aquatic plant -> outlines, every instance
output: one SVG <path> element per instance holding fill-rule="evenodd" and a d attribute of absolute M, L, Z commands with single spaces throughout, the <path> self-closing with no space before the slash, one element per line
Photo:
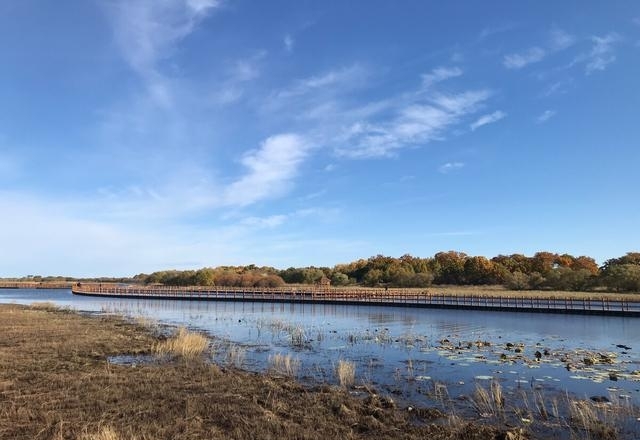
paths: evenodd
<path fill-rule="evenodd" d="M 270 356 L 269 357 L 270 370 L 276 374 L 292 377 L 296 377 L 300 364 L 299 359 L 293 358 L 291 354 L 283 354 L 277 353 Z"/>
<path fill-rule="evenodd" d="M 243 364 L 246 357 L 246 348 L 242 346 L 235 344 L 228 344 L 225 351 L 225 360 L 227 365 L 232 366 L 237 368 L 241 368 Z"/>
<path fill-rule="evenodd" d="M 336 367 L 336 374 L 339 382 L 341 386 L 347 388 L 351 386 L 355 383 L 355 376 L 356 366 L 354 362 L 340 359 Z"/>
<path fill-rule="evenodd" d="M 296 347 L 301 348 L 305 346 L 306 340 L 304 329 L 302 326 L 297 326 L 289 328 L 290 341 L 292 346 Z"/>

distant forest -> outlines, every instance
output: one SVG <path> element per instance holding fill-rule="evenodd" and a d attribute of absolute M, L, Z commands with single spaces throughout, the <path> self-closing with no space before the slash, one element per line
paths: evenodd
<path fill-rule="evenodd" d="M 189 271 L 161 271 L 150 274 L 140 274 L 134 277 L 135 282 L 182 286 L 192 285 L 211 286 L 279 287 L 288 284 L 317 284 L 330 280 L 332 286 L 342 286 L 357 285 L 373 287 L 428 287 L 432 285 L 501 285 L 514 290 L 566 290 L 570 291 L 607 290 L 622 292 L 640 291 L 640 252 L 630 252 L 621 257 L 608 260 L 600 267 L 592 257 L 540 252 L 530 257 L 521 254 L 499 255 L 490 259 L 480 256 L 470 256 L 460 252 L 450 251 L 437 253 L 433 257 L 421 258 L 405 255 L 398 258 L 379 255 L 345 264 L 339 264 L 333 267 L 306 267 L 281 270 L 270 267 L 242 266 L 227 266 Z"/>
<path fill-rule="evenodd" d="M 630 252 L 623 256 L 607 260 L 602 266 L 598 266 L 593 258 L 546 252 L 539 252 L 530 257 L 521 254 L 499 255 L 490 259 L 480 256 L 470 256 L 461 252 L 450 251 L 437 253 L 432 257 L 422 258 L 405 255 L 398 258 L 379 255 L 345 264 L 339 264 L 333 267 L 292 267 L 282 270 L 271 267 L 243 266 L 225 266 L 195 270 L 168 270 L 136 275 L 132 278 L 105 278 L 79 279 L 67 277 L 49 277 L 31 276 L 19 279 L 23 281 L 84 281 L 159 284 L 177 286 L 213 286 L 278 287 L 288 284 L 326 284 L 330 281 L 331 286 L 401 287 L 425 288 L 434 285 L 501 285 L 514 290 L 556 290 L 577 291 L 604 290 L 620 292 L 640 292 L 640 252 Z"/>

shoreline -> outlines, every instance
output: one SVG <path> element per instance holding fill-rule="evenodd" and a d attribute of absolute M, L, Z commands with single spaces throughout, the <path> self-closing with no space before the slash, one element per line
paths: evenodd
<path fill-rule="evenodd" d="M 536 429 L 530 429 L 530 416 L 518 417 L 518 424 L 506 417 L 506 408 L 497 400 L 481 410 L 496 413 L 489 417 L 478 408 L 477 414 L 434 407 L 399 407 L 391 398 L 380 395 L 368 387 L 358 387 L 360 396 L 354 396 L 354 387 L 341 387 L 324 384 L 307 385 L 282 375 L 249 372 L 213 364 L 209 352 L 197 359 L 154 357 L 152 348 L 168 341 L 165 325 L 160 332 L 147 322 L 110 315 L 91 315 L 58 308 L 54 304 L 41 303 L 28 306 L 0 305 L 0 331 L 3 335 L 0 351 L 0 438 L 68 438 L 99 439 L 100 430 L 109 429 L 117 434 L 116 439 L 151 438 L 273 438 L 284 439 L 337 437 L 346 438 L 521 439 L 544 438 L 558 422 L 537 420 Z M 563 426 L 569 439 L 571 434 L 589 434 L 588 430 L 598 430 L 608 436 L 592 438 L 634 438 L 614 436 L 616 419 L 592 419 L 593 427 L 577 427 Z M 129 356 L 133 359 L 153 359 L 148 361 L 119 364 L 108 361 L 115 356 Z M 593 409 L 593 404 L 586 400 L 574 403 Z"/>
<path fill-rule="evenodd" d="M 340 387 L 324 385 L 309 388 L 291 379 L 227 368 L 199 360 L 171 359 L 147 364 L 119 365 L 108 362 L 108 357 L 124 355 L 151 355 L 153 346 L 166 338 L 152 333 L 149 327 L 114 316 L 89 316 L 47 305 L 24 306 L 0 304 L 0 331 L 3 336 L 0 354 L 0 438 L 24 439 L 47 438 L 65 438 L 100 439 L 108 431 L 116 433 L 116 439 L 150 438 L 157 439 L 247 439 L 251 438 L 304 439 L 347 438 L 415 439 L 422 438 L 445 439 L 459 438 L 464 433 L 471 433 L 470 439 L 502 439 L 512 431 L 507 428 L 460 420 L 451 425 L 444 414 L 429 408 L 415 408 L 412 412 L 396 407 L 390 400 L 374 394 L 359 399 Z"/>

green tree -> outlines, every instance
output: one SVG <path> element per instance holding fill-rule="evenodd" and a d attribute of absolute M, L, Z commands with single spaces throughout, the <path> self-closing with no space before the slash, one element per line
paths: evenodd
<path fill-rule="evenodd" d="M 341 272 L 334 272 L 331 277 L 331 281 L 332 285 L 337 286 L 345 286 L 349 284 L 350 284 L 350 280 L 348 276 L 345 274 Z"/>

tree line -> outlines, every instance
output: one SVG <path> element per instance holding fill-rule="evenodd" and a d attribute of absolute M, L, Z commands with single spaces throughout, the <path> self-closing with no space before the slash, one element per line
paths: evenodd
<path fill-rule="evenodd" d="M 630 252 L 621 257 L 608 260 L 600 267 L 592 257 L 546 252 L 539 252 L 530 257 L 521 254 L 499 255 L 489 259 L 482 256 L 470 256 L 461 252 L 449 251 L 436 253 L 433 257 L 422 258 L 405 255 L 398 258 L 379 255 L 331 267 L 292 267 L 282 270 L 271 267 L 241 266 L 227 266 L 184 271 L 169 270 L 137 275 L 132 280 L 143 283 L 185 286 L 190 285 L 212 286 L 279 287 L 288 284 L 318 284 L 322 280 L 330 280 L 333 286 L 359 285 L 373 287 L 428 287 L 432 285 L 492 285 L 501 284 L 513 290 L 565 290 L 580 291 L 603 289 L 623 292 L 640 291 L 640 252 Z"/>

